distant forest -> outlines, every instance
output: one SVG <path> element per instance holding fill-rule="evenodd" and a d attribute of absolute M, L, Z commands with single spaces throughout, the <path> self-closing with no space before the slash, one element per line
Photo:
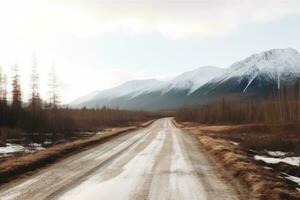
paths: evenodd
<path fill-rule="evenodd" d="M 182 108 L 176 111 L 176 119 L 180 121 L 191 121 L 203 123 L 258 123 L 281 124 L 300 124 L 300 80 L 293 85 L 273 89 L 273 95 L 269 99 L 259 100 L 243 100 L 235 98 L 225 97 L 221 98 L 214 102 L 206 105 L 191 108 Z"/>
<path fill-rule="evenodd" d="M 22 86 L 20 82 L 18 68 L 16 64 L 13 69 L 13 75 L 10 80 L 4 72 L 0 70 L 0 138 L 3 144 L 8 139 L 24 137 L 27 140 L 32 140 L 37 136 L 43 140 L 50 137 L 52 140 L 56 141 L 70 137 L 73 132 L 85 131 L 98 131 L 105 127 L 114 126 L 122 126 L 127 125 L 131 122 L 144 121 L 154 117 L 153 113 L 138 111 L 127 111 L 123 110 L 106 108 L 106 107 L 91 109 L 84 108 L 80 109 L 74 109 L 60 105 L 58 90 L 58 83 L 54 68 L 49 74 L 49 97 L 47 101 L 41 99 L 39 91 L 39 76 L 37 72 L 37 65 L 35 61 L 33 63 L 31 77 L 31 93 L 30 98 L 25 101 L 22 98 Z M 8 92 L 8 84 L 10 84 L 12 89 Z"/>

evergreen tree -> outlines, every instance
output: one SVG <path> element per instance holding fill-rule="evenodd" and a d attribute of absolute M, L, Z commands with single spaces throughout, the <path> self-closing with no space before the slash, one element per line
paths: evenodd
<path fill-rule="evenodd" d="M 8 113 L 7 96 L 7 80 L 6 76 L 0 67 L 0 118 L 1 136 L 1 142 L 4 143 L 5 143 L 6 139 L 6 135 L 5 128 L 7 126 L 8 120 Z"/>
<path fill-rule="evenodd" d="M 18 69 L 17 65 L 15 65 L 13 71 L 14 74 L 12 80 L 12 110 L 16 111 L 20 111 L 22 107 L 21 92 L 20 82 L 19 77 Z"/>
<path fill-rule="evenodd" d="M 20 121 L 22 113 L 22 104 L 21 93 L 21 89 L 19 77 L 18 68 L 16 64 L 13 69 L 12 86 L 12 95 L 11 114 L 11 125 L 14 127 L 18 125 Z"/>

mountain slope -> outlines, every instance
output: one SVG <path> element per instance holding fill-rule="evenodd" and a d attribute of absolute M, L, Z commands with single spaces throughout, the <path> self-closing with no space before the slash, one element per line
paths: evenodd
<path fill-rule="evenodd" d="M 255 54 L 241 61 L 235 63 L 226 70 L 224 74 L 211 80 L 193 93 L 193 96 L 218 96 L 236 94 L 244 96 L 262 96 L 266 97 L 275 90 L 281 87 L 281 85 L 286 86 L 291 84 L 300 78 L 300 55 L 296 50 L 288 48 L 290 49 L 274 49 L 257 54 Z"/>
<path fill-rule="evenodd" d="M 71 105 L 79 107 L 85 106 L 90 107 L 104 106 L 117 107 L 128 109 L 146 109 L 150 110 L 157 109 L 172 109 L 183 106 L 188 105 L 204 104 L 222 96 L 239 96 L 246 99 L 251 98 L 267 98 L 280 87 L 290 85 L 300 79 L 300 54 L 296 50 L 288 48 L 289 49 L 274 49 L 256 54 L 235 63 L 225 70 L 217 67 L 201 67 L 195 70 L 184 73 L 167 82 L 155 80 L 156 79 L 138 80 L 130 81 L 117 87 L 99 92 L 93 95 L 89 98 L 85 96 L 84 101 L 77 101 Z"/>
<path fill-rule="evenodd" d="M 147 93 L 152 92 L 158 90 L 163 87 L 166 83 L 165 82 L 154 79 L 146 79 L 144 80 L 132 80 L 111 89 L 107 89 L 99 92 L 93 93 L 89 96 L 79 98 L 71 103 L 70 105 L 77 107 L 81 107 L 85 106 L 90 107 L 107 106 L 122 107 L 122 101 L 127 101 L 141 94 L 142 93 Z M 84 99 L 84 101 L 81 100 Z"/>
<path fill-rule="evenodd" d="M 189 71 L 182 74 L 173 79 L 164 90 L 164 92 L 167 92 L 173 90 L 189 90 L 189 94 L 196 90 L 204 84 L 209 81 L 213 78 L 220 75 L 224 73 L 224 69 L 213 66 L 204 66 L 192 71 Z"/>
<path fill-rule="evenodd" d="M 206 66 L 208 67 L 201 67 L 195 70 L 184 73 L 169 81 L 159 81 L 155 79 L 137 80 L 129 81 L 121 85 L 111 89 L 100 91 L 95 95 L 94 93 L 89 97 L 80 98 L 71 103 L 72 106 L 79 107 L 87 106 L 88 107 L 108 106 L 115 107 L 119 107 L 129 109 L 155 109 L 172 108 L 184 104 L 189 94 L 214 77 L 223 73 L 224 69 L 216 67 Z"/>

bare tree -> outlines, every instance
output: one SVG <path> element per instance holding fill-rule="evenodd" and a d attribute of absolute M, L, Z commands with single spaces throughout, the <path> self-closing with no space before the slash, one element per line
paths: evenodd
<path fill-rule="evenodd" d="M 7 106 L 7 87 L 8 83 L 6 74 L 3 74 L 2 79 L 2 101 L 5 106 L 6 108 Z"/>
<path fill-rule="evenodd" d="M 12 109 L 14 112 L 18 112 L 20 111 L 22 107 L 21 90 L 20 82 L 19 77 L 18 67 L 16 64 L 13 69 L 12 86 Z"/>
<path fill-rule="evenodd" d="M 57 108 L 59 104 L 58 85 L 58 82 L 56 72 L 55 66 L 54 63 L 49 74 L 49 104 L 52 109 L 57 109 Z"/>
<path fill-rule="evenodd" d="M 49 74 L 49 106 L 48 104 L 49 112 L 49 116 L 50 128 L 53 133 L 53 137 L 55 141 L 57 137 L 58 123 L 57 125 L 58 117 L 58 107 L 59 103 L 58 86 L 58 82 L 55 67 L 54 63 Z"/>
<path fill-rule="evenodd" d="M 3 73 L 1 67 L 0 68 L 0 101 L 2 101 L 3 97 Z"/>
<path fill-rule="evenodd" d="M 7 79 L 6 74 L 1 70 L 1 66 L 0 68 L 0 104 L 3 106 L 7 106 Z"/>
<path fill-rule="evenodd" d="M 5 143 L 6 139 L 6 136 L 5 127 L 7 124 L 7 114 L 8 110 L 7 99 L 7 78 L 3 71 L 2 71 L 0 67 L 0 117 L 1 135 L 1 139 L 2 143 Z"/>
<path fill-rule="evenodd" d="M 33 63 L 32 67 L 31 82 L 31 95 L 29 101 L 29 107 L 32 113 L 33 112 L 38 112 L 40 109 L 41 111 L 42 103 L 39 92 L 39 78 L 37 70 L 37 62 L 36 57 L 37 56 L 33 55 Z"/>

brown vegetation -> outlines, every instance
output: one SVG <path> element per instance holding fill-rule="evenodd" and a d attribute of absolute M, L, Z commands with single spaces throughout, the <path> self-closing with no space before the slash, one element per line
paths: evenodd
<path fill-rule="evenodd" d="M 183 108 L 178 110 L 176 114 L 176 119 L 194 130 L 199 139 L 200 143 L 227 169 L 236 177 L 249 188 L 251 192 L 261 199 L 300 199 L 300 193 L 295 189 L 300 186 L 296 183 L 286 179 L 287 174 L 292 176 L 299 177 L 299 166 L 290 165 L 282 162 L 274 164 L 266 163 L 262 161 L 253 160 L 255 155 L 260 155 L 269 156 L 267 151 L 279 151 L 288 152 L 288 156 L 300 156 L 300 150 L 299 146 L 300 138 L 300 84 L 299 82 L 292 87 L 276 89 L 273 97 L 268 99 L 248 101 L 235 99 L 223 98 L 211 104 L 192 108 Z M 237 142 L 238 146 L 233 143 Z"/>
<path fill-rule="evenodd" d="M 66 116 L 70 116 L 70 119 L 76 124 L 75 126 L 77 131 L 97 131 L 107 127 L 113 127 L 126 126 L 132 123 L 137 122 L 141 122 L 160 117 L 161 116 L 159 113 L 155 113 L 140 111 L 129 111 L 117 109 L 111 109 L 104 107 L 100 109 L 65 109 L 64 111 Z"/>
<path fill-rule="evenodd" d="M 276 124 L 244 124 L 240 125 L 234 125 L 212 126 L 201 126 L 201 131 L 211 137 L 224 139 L 232 141 L 237 142 L 246 149 L 251 149 L 257 151 L 263 151 L 265 150 L 291 152 L 300 155 L 300 149 L 299 145 L 300 139 L 300 124 L 274 125 Z"/>
<path fill-rule="evenodd" d="M 253 158 L 249 157 L 243 148 L 238 147 L 227 140 L 216 138 L 216 131 L 210 134 L 214 135 L 209 137 L 207 133 L 215 129 L 211 127 L 208 129 L 206 129 L 206 133 L 201 130 L 201 128 L 194 127 L 189 129 L 196 135 L 200 142 L 203 147 L 211 154 L 217 159 L 214 159 L 218 162 L 228 171 L 235 177 L 239 179 L 241 182 L 247 186 L 254 197 L 265 200 L 266 199 L 287 199 L 291 200 L 300 198 L 300 194 L 295 190 L 295 187 L 291 187 L 283 180 L 277 176 L 273 173 L 257 165 Z M 224 130 L 228 130 L 226 126 Z"/>

